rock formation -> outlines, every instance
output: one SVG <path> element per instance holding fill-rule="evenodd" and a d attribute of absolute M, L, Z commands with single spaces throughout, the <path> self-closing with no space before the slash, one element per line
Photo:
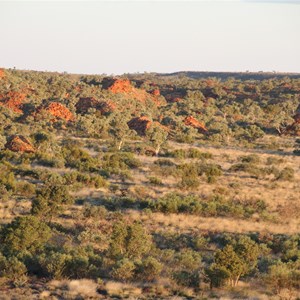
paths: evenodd
<path fill-rule="evenodd" d="M 160 96 L 160 90 L 159 89 L 155 89 L 151 92 L 152 94 L 152 95 L 156 96 Z"/>
<path fill-rule="evenodd" d="M 161 99 L 159 90 L 155 90 L 155 92 L 151 94 L 146 91 L 146 90 L 134 87 L 128 79 L 116 79 L 107 78 L 103 80 L 102 84 L 103 88 L 104 88 L 115 94 L 122 94 L 126 96 L 130 99 L 141 102 L 142 103 L 146 103 L 146 100 L 151 101 L 157 105 L 158 106 L 162 105 L 163 103 L 162 99 Z"/>
<path fill-rule="evenodd" d="M 4 78 L 5 76 L 5 74 L 4 69 L 0 68 L 0 79 Z"/>
<path fill-rule="evenodd" d="M 56 102 L 51 102 L 51 103 L 44 105 L 40 106 L 35 113 L 35 115 L 38 115 L 40 113 L 45 113 L 50 114 L 53 118 L 54 116 L 54 121 L 59 120 L 57 119 L 62 119 L 66 121 L 71 121 L 75 120 L 75 119 L 74 115 L 70 112 L 70 110 L 60 103 Z"/>
<path fill-rule="evenodd" d="M 148 130 L 151 126 L 152 122 L 148 117 L 144 116 L 140 117 L 137 117 L 132 119 L 127 123 L 129 128 L 136 131 L 140 136 L 145 136 L 146 134 L 147 128 Z"/>
<path fill-rule="evenodd" d="M 293 118 L 294 120 L 294 121 L 291 125 L 287 126 L 283 133 L 284 134 L 288 134 L 298 136 L 300 136 L 300 105 L 299 105 Z"/>
<path fill-rule="evenodd" d="M 5 146 L 5 148 L 15 152 L 22 152 L 31 153 L 35 152 L 35 150 L 31 143 L 30 143 L 28 139 L 21 135 L 12 135 L 8 140 Z"/>
<path fill-rule="evenodd" d="M 116 105 L 114 102 L 110 101 L 100 101 L 96 99 L 93 97 L 89 97 L 85 98 L 80 98 L 76 105 L 75 104 L 76 109 L 76 113 L 80 113 L 82 114 L 87 113 L 90 108 L 93 108 L 99 111 L 103 114 L 108 113 L 110 113 L 116 110 Z"/>
<path fill-rule="evenodd" d="M 156 121 L 151 121 L 148 117 L 144 116 L 140 116 L 142 117 L 136 117 L 132 119 L 127 123 L 129 128 L 136 131 L 140 136 L 145 136 L 147 131 L 148 130 L 152 127 L 150 126 L 156 125 L 169 132 L 169 129 L 158 122 Z"/>
<path fill-rule="evenodd" d="M 26 97 L 26 94 L 18 92 L 10 91 L 4 95 L 0 96 L 0 105 L 1 105 L 8 108 L 17 113 L 21 114 L 23 113 L 22 108 L 22 106 Z"/>
<path fill-rule="evenodd" d="M 203 133 L 207 133 L 208 131 L 204 124 L 203 124 L 196 119 L 192 116 L 189 116 L 184 119 L 184 123 L 186 126 L 190 126 L 194 128 L 198 129 L 198 131 Z"/>

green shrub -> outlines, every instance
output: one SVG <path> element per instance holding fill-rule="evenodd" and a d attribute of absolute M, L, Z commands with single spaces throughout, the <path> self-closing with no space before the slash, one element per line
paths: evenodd
<path fill-rule="evenodd" d="M 283 163 L 284 161 L 284 159 L 283 158 L 279 158 L 271 156 L 267 158 L 266 163 L 268 165 L 278 165 Z"/>
<path fill-rule="evenodd" d="M 252 154 L 250 155 L 242 156 L 241 155 L 240 160 L 242 163 L 246 163 L 257 164 L 261 162 L 259 161 L 261 161 L 259 156 L 256 154 Z"/>
<path fill-rule="evenodd" d="M 0 185 L 4 186 L 7 191 L 13 191 L 13 193 L 16 189 L 16 182 L 15 177 L 13 172 L 11 172 L 11 168 L 9 166 L 2 164 L 0 164 Z"/>
<path fill-rule="evenodd" d="M 51 172 L 44 170 L 40 171 L 39 172 L 39 179 L 43 181 L 45 184 L 46 185 L 50 186 L 53 185 L 64 185 L 65 183 L 64 177 L 61 175 L 55 172 Z"/>
<path fill-rule="evenodd" d="M 27 269 L 25 265 L 16 257 L 14 256 L 6 258 L 0 254 L 0 277 L 6 277 L 14 281 L 23 276 L 27 273 Z"/>
<path fill-rule="evenodd" d="M 48 253 L 44 253 L 39 256 L 38 257 L 38 262 L 42 271 L 44 275 L 53 279 L 58 279 L 58 280 L 64 277 L 65 273 L 66 264 L 69 257 L 68 255 L 57 252 L 52 251 Z"/>
<path fill-rule="evenodd" d="M 21 195 L 26 197 L 30 197 L 34 195 L 35 195 L 36 190 L 35 189 L 35 185 L 31 183 L 27 182 L 17 182 L 17 193 L 21 194 Z"/>
<path fill-rule="evenodd" d="M 103 219 L 106 217 L 107 213 L 107 211 L 105 207 L 104 206 L 86 205 L 83 207 L 82 216 L 87 219 L 92 218 L 98 218 Z"/>
<path fill-rule="evenodd" d="M 162 167 L 163 166 L 175 166 L 176 164 L 169 159 L 158 159 L 153 163 Z"/>
<path fill-rule="evenodd" d="M 268 271 L 268 274 L 264 277 L 265 281 L 266 284 L 272 288 L 273 292 L 274 292 L 278 295 L 280 295 L 283 289 L 288 290 L 292 295 L 292 291 L 300 288 L 300 274 L 296 267 L 296 264 L 292 263 L 293 262 L 289 262 L 287 263 L 279 263 L 270 267 Z"/>
<path fill-rule="evenodd" d="M 70 195 L 67 186 L 47 186 L 37 191 L 36 196 L 32 203 L 32 211 L 31 209 L 32 214 L 45 217 L 50 218 L 56 215 L 61 212 L 64 205 L 68 205 L 74 203 L 74 198 Z"/>
<path fill-rule="evenodd" d="M 143 281 L 150 282 L 155 280 L 158 279 L 163 268 L 163 265 L 155 258 L 150 256 L 146 258 L 145 258 L 139 266 L 138 270 L 138 274 L 139 276 Z"/>
<path fill-rule="evenodd" d="M 4 248 L 7 253 L 20 253 L 28 251 L 30 253 L 34 253 L 42 251 L 45 245 L 51 236 L 51 229 L 43 222 L 39 219 L 34 216 L 22 216 L 15 219 L 9 224 L 5 225 L 0 234 L 1 238 Z"/>
<path fill-rule="evenodd" d="M 111 174 L 116 174 L 118 175 L 122 173 L 122 171 L 125 171 L 129 169 L 133 169 L 137 168 L 141 166 L 141 162 L 137 159 L 136 159 L 132 153 L 124 153 L 120 152 L 122 153 L 118 153 L 108 154 L 103 157 L 103 159 L 102 168 Z"/>
<path fill-rule="evenodd" d="M 80 171 L 95 172 L 99 170 L 99 165 L 100 165 L 99 161 L 95 158 L 91 157 L 89 153 L 75 146 L 71 147 L 66 147 L 66 146 L 62 148 L 62 153 L 64 158 L 66 162 L 66 167 L 75 168 L 79 170 Z"/>
<path fill-rule="evenodd" d="M 173 151 L 170 151 L 166 153 L 166 156 L 175 158 L 184 159 L 188 158 L 195 159 L 210 159 L 214 156 L 211 153 L 207 152 L 202 152 L 199 150 L 195 148 L 191 148 L 187 150 L 183 149 L 177 149 Z"/>
<path fill-rule="evenodd" d="M 210 183 L 214 183 L 216 180 L 216 178 L 224 174 L 220 165 L 212 164 L 200 164 L 198 167 L 198 174 L 201 175 L 205 174 L 207 178 L 207 182 Z"/>
<path fill-rule="evenodd" d="M 152 241 L 151 237 L 145 230 L 142 224 L 136 222 L 130 225 L 126 226 L 123 222 L 119 222 L 114 225 L 110 243 L 109 252 L 112 257 L 118 258 L 123 257 L 127 257 L 131 259 L 140 259 L 141 257 L 149 252 L 152 245 Z"/>
<path fill-rule="evenodd" d="M 164 185 L 163 184 L 161 179 L 156 177 L 149 177 L 149 183 L 153 185 L 160 186 Z"/>
<path fill-rule="evenodd" d="M 111 276 L 115 279 L 122 281 L 128 281 L 133 278 L 135 270 L 135 266 L 134 262 L 126 258 L 122 258 L 124 259 L 119 260 L 113 268 L 111 274 Z"/>
<path fill-rule="evenodd" d="M 264 213 L 266 209 L 266 205 L 264 201 L 260 199 L 258 200 L 252 200 L 241 202 L 226 199 L 224 196 L 216 194 L 207 199 L 202 199 L 195 195 L 184 196 L 174 193 L 170 193 L 158 199 L 153 200 L 149 199 L 146 202 L 146 207 L 151 210 L 166 213 L 186 213 L 200 215 L 208 217 L 215 216 L 238 217 L 243 217 L 247 218 L 256 213 Z"/>
<path fill-rule="evenodd" d="M 257 178 L 266 176 L 266 170 L 262 168 L 260 168 L 250 163 L 237 163 L 239 164 L 235 164 L 230 167 L 229 171 L 238 172 L 245 172 Z"/>
<path fill-rule="evenodd" d="M 287 181 L 293 181 L 295 177 L 295 172 L 293 168 L 289 167 L 286 167 L 281 171 L 280 172 L 276 178 L 276 180 Z"/>
<path fill-rule="evenodd" d="M 193 164 L 183 164 L 178 167 L 180 171 L 181 175 L 181 180 L 178 186 L 181 188 L 186 189 L 196 189 L 200 184 L 199 178 L 198 175 L 198 171 L 197 166 L 196 166 Z"/>
<path fill-rule="evenodd" d="M 88 255 L 85 253 L 75 253 L 70 256 L 66 264 L 66 268 L 65 272 L 68 277 L 75 278 L 85 278 L 89 276 L 90 268 L 90 264 Z"/>

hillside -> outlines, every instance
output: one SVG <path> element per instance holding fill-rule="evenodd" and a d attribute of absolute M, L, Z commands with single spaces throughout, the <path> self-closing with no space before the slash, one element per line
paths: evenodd
<path fill-rule="evenodd" d="M 88 75 L 0 69 L 0 299 L 268 299 L 296 299 L 300 297 L 300 184 L 300 74 L 185 72 L 170 74 L 125 74 L 121 76 Z"/>

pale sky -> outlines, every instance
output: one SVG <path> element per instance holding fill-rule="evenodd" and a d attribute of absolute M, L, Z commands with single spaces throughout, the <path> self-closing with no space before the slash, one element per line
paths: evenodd
<path fill-rule="evenodd" d="M 33 70 L 96 74 L 118 74 L 136 72 L 215 71 L 263 71 L 300 72 L 300 1 L 253 1 L 249 0 L 171 1 L 127 1 L 54 1 L 50 2 L 42 1 L 36 2 L 18 1 L 0 2 L 0 67 Z"/>

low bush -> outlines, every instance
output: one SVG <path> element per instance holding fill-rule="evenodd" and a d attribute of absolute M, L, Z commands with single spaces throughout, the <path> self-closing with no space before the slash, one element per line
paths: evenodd
<path fill-rule="evenodd" d="M 295 172 L 293 168 L 289 167 L 285 167 L 284 169 L 280 171 L 280 172 L 276 178 L 276 180 L 287 181 L 293 181 L 295 177 Z"/>
<path fill-rule="evenodd" d="M 242 163 L 235 164 L 230 167 L 229 171 L 236 172 L 245 172 L 255 177 L 256 178 L 264 177 L 266 174 L 266 170 L 263 168 L 258 167 L 251 163 L 244 162 Z"/>
<path fill-rule="evenodd" d="M 158 186 L 162 186 L 163 184 L 161 179 L 156 177 L 149 177 L 149 183 L 152 185 Z"/>
<path fill-rule="evenodd" d="M 175 149 L 177 150 L 167 152 L 166 155 L 168 157 L 178 158 L 183 159 L 189 158 L 194 159 L 210 159 L 214 156 L 211 153 L 207 152 L 202 152 L 199 150 L 195 148 L 189 148 L 188 150 L 182 149 Z"/>
<path fill-rule="evenodd" d="M 129 169 L 133 169 L 137 168 L 141 166 L 141 162 L 137 159 L 136 159 L 132 153 L 124 153 L 120 152 L 122 153 L 105 154 L 103 158 L 102 168 L 105 170 L 110 174 L 114 174 L 118 175 L 122 173 L 122 171 L 125 171 Z"/>
<path fill-rule="evenodd" d="M 242 156 L 238 159 L 243 163 L 248 163 L 255 164 L 259 164 L 261 160 L 260 161 L 260 157 L 256 154 L 252 154 L 250 155 Z"/>
<path fill-rule="evenodd" d="M 179 172 L 180 170 L 181 179 L 178 185 L 179 187 L 187 190 L 190 189 L 196 189 L 200 184 L 199 178 L 198 175 L 198 170 L 196 165 L 192 164 L 185 164 L 178 166 Z"/>

